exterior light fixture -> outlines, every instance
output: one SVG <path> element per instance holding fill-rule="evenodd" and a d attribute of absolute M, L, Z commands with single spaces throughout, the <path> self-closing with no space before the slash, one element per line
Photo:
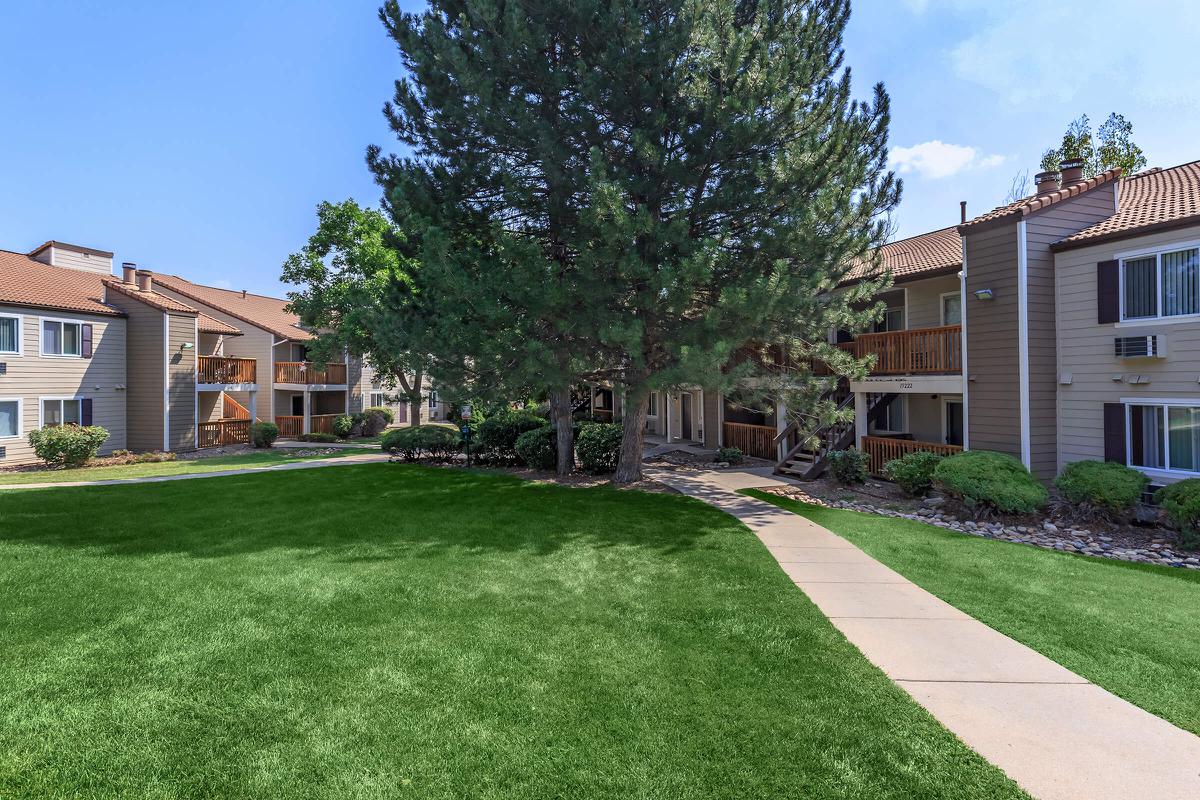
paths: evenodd
<path fill-rule="evenodd" d="M 984 301 L 990 301 L 994 299 L 994 291 L 989 288 L 974 290 L 974 295 L 977 300 Z"/>
<path fill-rule="evenodd" d="M 190 350 L 194 348 L 194 344 L 190 342 L 181 343 L 180 348 L 182 350 Z"/>

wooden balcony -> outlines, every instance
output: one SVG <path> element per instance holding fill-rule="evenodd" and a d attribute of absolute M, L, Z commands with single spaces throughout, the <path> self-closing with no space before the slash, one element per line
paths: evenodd
<path fill-rule="evenodd" d="M 962 325 L 946 326 L 879 333 L 860 334 L 854 341 L 841 345 L 860 359 L 873 354 L 876 362 L 869 373 L 874 376 L 938 374 L 962 373 Z"/>
<path fill-rule="evenodd" d="M 746 455 L 773 461 L 778 460 L 778 451 L 775 442 L 777 431 L 774 427 L 727 422 L 723 422 L 723 447 L 736 447 Z"/>
<path fill-rule="evenodd" d="M 347 365 L 343 363 L 330 363 L 322 365 L 311 362 L 275 362 L 274 367 L 274 383 L 321 385 L 343 385 L 347 383 Z"/>
<path fill-rule="evenodd" d="M 303 426 L 304 420 L 303 416 L 276 416 L 275 420 L 280 432 L 280 438 L 289 439 L 294 439 L 299 437 L 303 432 Z"/>
<path fill-rule="evenodd" d="M 924 451 L 946 456 L 962 452 L 962 446 L 874 436 L 865 436 L 861 438 L 860 447 L 870 458 L 869 470 L 875 477 L 883 477 L 882 468 L 887 462 L 901 457 L 911 452 Z"/>
<path fill-rule="evenodd" d="M 250 419 L 239 419 L 199 423 L 197 427 L 197 448 L 205 448 L 250 443 Z"/>
<path fill-rule="evenodd" d="M 234 358 L 202 355 L 198 357 L 197 376 L 197 384 L 256 384 L 256 359 L 246 358 Z"/>
<path fill-rule="evenodd" d="M 333 434 L 333 421 L 342 414 L 326 414 L 324 415 L 310 415 L 310 428 L 312 433 L 316 433 Z"/>

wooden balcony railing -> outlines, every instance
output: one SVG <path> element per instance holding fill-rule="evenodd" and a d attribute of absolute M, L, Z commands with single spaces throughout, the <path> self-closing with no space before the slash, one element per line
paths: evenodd
<path fill-rule="evenodd" d="M 874 354 L 875 362 L 870 375 L 942 374 L 962 372 L 962 330 L 960 325 L 945 326 L 879 333 L 860 334 L 853 342 L 841 345 L 859 358 Z"/>
<path fill-rule="evenodd" d="M 727 422 L 723 422 L 723 446 L 728 447 L 735 447 L 741 450 L 744 454 L 759 458 L 775 461 L 778 457 L 777 447 L 775 443 L 777 432 L 774 427 Z"/>
<path fill-rule="evenodd" d="M 248 408 L 244 406 L 228 394 L 222 393 L 222 419 L 229 420 L 250 420 L 250 412 Z"/>
<path fill-rule="evenodd" d="M 250 422 L 247 418 L 243 420 L 223 420 L 212 422 L 201 422 L 197 428 L 197 448 L 205 448 L 238 444 L 250 444 Z"/>
<path fill-rule="evenodd" d="M 280 431 L 280 438 L 291 439 L 298 438 L 303 432 L 303 424 L 304 420 L 303 416 L 276 416 L 275 421 Z"/>
<path fill-rule="evenodd" d="M 872 475 L 883 477 L 882 468 L 889 461 L 897 459 L 910 452 L 925 451 L 945 456 L 952 455 L 962 451 L 961 446 L 884 437 L 866 436 L 861 438 L 861 450 L 870 456 L 869 469 Z"/>
<path fill-rule="evenodd" d="M 310 385 L 319 384 L 347 384 L 347 365 L 343 363 L 331 363 L 322 365 L 311 362 L 276 362 L 274 366 L 274 383 L 306 384 Z"/>
<path fill-rule="evenodd" d="M 333 421 L 342 414 L 327 414 L 325 415 L 310 415 L 310 426 L 311 432 L 316 433 L 333 434 Z"/>
<path fill-rule="evenodd" d="M 200 355 L 198 359 L 198 367 L 197 382 L 203 384 L 239 384 L 256 383 L 256 359 L 244 358 L 231 358 L 216 356 L 206 356 Z"/>

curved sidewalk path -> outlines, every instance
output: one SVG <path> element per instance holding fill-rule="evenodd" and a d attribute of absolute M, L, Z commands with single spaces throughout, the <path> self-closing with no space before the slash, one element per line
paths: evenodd
<path fill-rule="evenodd" d="M 707 472 L 646 469 L 648 477 L 708 503 L 740 519 L 758 536 L 793 581 L 861 652 L 959 738 L 1040 800 L 1200 800 L 1200 738 L 1119 698 L 928 593 L 839 536 L 799 515 L 736 493 L 738 489 L 788 484 L 764 470 Z"/>
<path fill-rule="evenodd" d="M 130 478 L 86 481 L 52 482 L 0 485 L 0 491 L 11 490 L 120 485 L 165 482 L 280 471 L 332 466 L 380 462 L 386 462 L 390 456 L 385 453 L 367 453 L 367 454 L 289 462 L 280 464 L 271 464 L 255 467 L 238 467 L 215 471 L 186 473 L 171 475 L 135 477 Z"/>

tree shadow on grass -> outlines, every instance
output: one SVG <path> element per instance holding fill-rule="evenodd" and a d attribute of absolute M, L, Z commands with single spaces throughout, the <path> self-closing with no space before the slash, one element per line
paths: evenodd
<path fill-rule="evenodd" d="M 299 558 L 323 558 L 366 563 L 398 557 L 415 558 L 512 552 L 546 556 L 579 541 L 595 548 L 634 547 L 668 554 L 716 544 L 717 535 L 739 531 L 737 524 L 722 513 L 686 497 L 602 488 L 580 489 L 533 483 L 507 476 L 389 464 L 375 464 L 119 486 L 45 489 L 0 495 L 0 543 L 79 549 L 112 556 L 185 555 L 203 559 L 290 549 Z"/>

